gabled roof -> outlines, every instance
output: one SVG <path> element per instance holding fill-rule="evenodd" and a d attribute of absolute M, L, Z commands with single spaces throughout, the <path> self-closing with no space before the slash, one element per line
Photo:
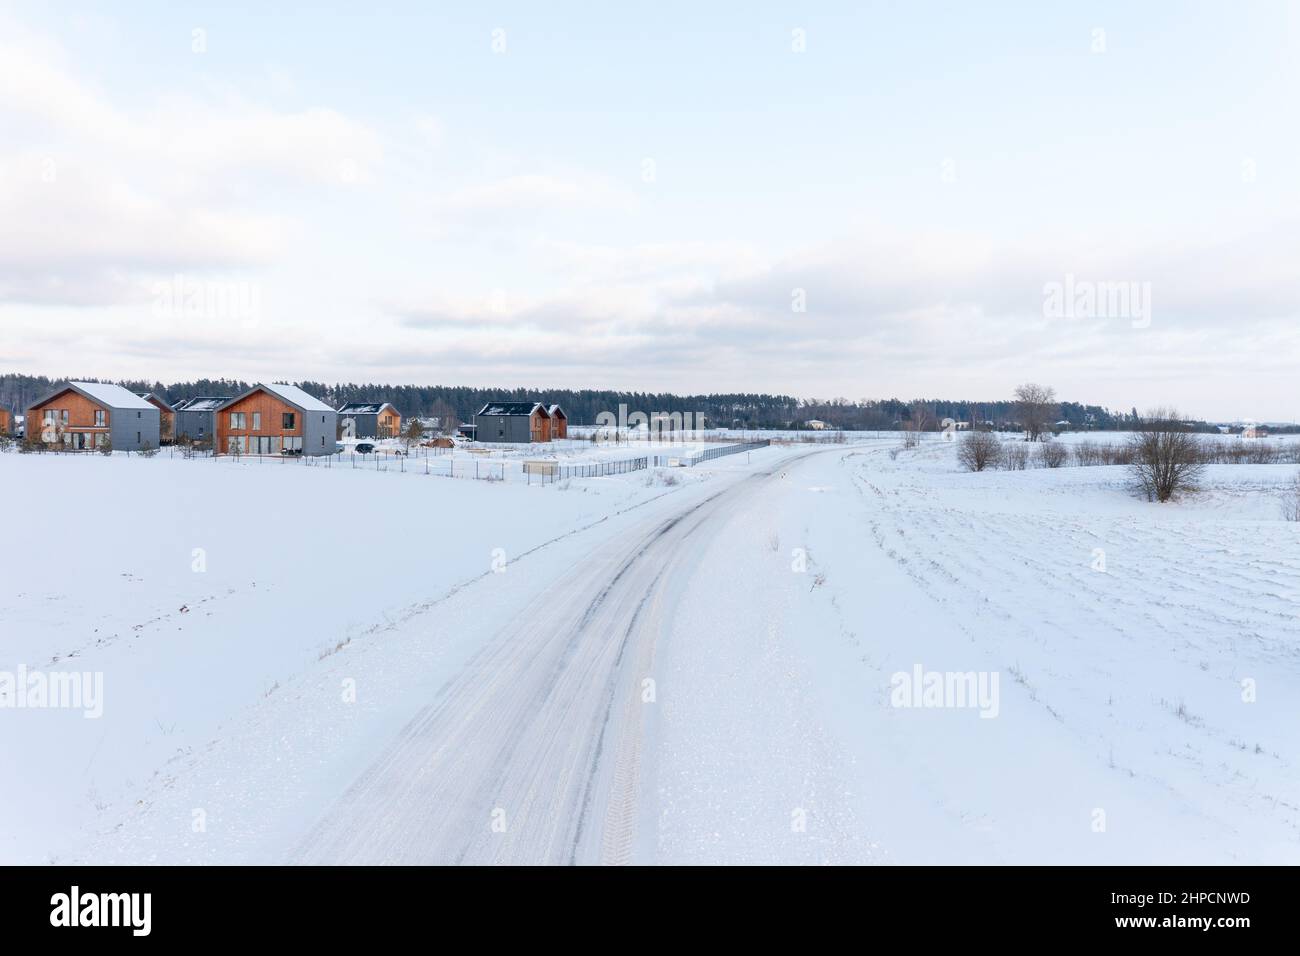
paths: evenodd
<path fill-rule="evenodd" d="M 334 413 L 334 409 L 298 387 L 284 384 L 271 384 L 259 383 L 234 398 L 229 399 L 220 406 L 218 410 L 222 409 L 251 395 L 258 391 L 264 391 L 275 396 L 305 412 L 314 411 Z"/>
<path fill-rule="evenodd" d="M 29 407 L 42 405 L 66 391 L 72 390 L 98 404 L 111 409 L 158 410 L 156 406 L 152 405 L 122 386 L 102 383 L 69 382 L 57 388 Z"/>
<path fill-rule="evenodd" d="M 550 417 L 561 417 L 567 419 L 567 415 L 558 403 L 549 406 L 548 413 Z"/>
<path fill-rule="evenodd" d="M 227 397 L 193 397 L 182 400 L 174 407 L 174 411 L 203 412 L 215 411 L 231 399 Z"/>
<path fill-rule="evenodd" d="M 484 416 L 529 417 L 536 411 L 540 410 L 544 417 L 549 417 L 544 407 L 538 402 L 523 402 L 508 401 L 504 402 L 489 402 L 477 413 Z"/>
<path fill-rule="evenodd" d="M 138 393 L 139 397 L 152 404 L 159 403 L 168 410 L 174 411 L 176 409 L 163 398 L 153 393 Z"/>
<path fill-rule="evenodd" d="M 397 412 L 396 408 L 387 402 L 354 402 L 345 404 L 338 409 L 338 415 L 378 415 L 385 407 Z"/>

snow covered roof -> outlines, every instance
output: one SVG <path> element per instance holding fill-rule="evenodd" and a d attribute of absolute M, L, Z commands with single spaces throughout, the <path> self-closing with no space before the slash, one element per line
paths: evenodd
<path fill-rule="evenodd" d="M 547 414 L 544 407 L 538 402 L 510 402 L 490 402 L 484 405 L 478 414 L 485 416 L 504 416 L 508 417 L 517 416 L 527 417 L 532 415 L 535 410 L 541 410 L 543 414 Z"/>
<path fill-rule="evenodd" d="M 137 393 L 141 398 L 152 403 L 155 401 L 161 404 L 168 409 L 174 411 L 174 407 L 163 398 L 153 393 Z"/>
<path fill-rule="evenodd" d="M 296 386 L 284 384 L 275 384 L 273 385 L 262 385 L 263 388 L 277 395 L 286 401 L 308 411 L 319 411 L 334 412 L 333 408 Z"/>
<path fill-rule="evenodd" d="M 552 417 L 563 417 L 567 419 L 567 415 L 559 404 L 551 404 L 548 409 L 548 414 Z"/>
<path fill-rule="evenodd" d="M 226 400 L 221 407 L 225 406 L 242 399 L 259 390 L 263 390 L 304 411 L 314 411 L 334 413 L 334 409 L 308 393 L 296 386 L 284 384 L 271 384 L 259 383 L 235 398 Z"/>
<path fill-rule="evenodd" d="M 229 397 L 194 397 L 181 400 L 175 407 L 175 411 L 206 412 L 214 411 L 231 400 Z"/>
<path fill-rule="evenodd" d="M 396 410 L 389 402 L 352 402 L 344 405 L 338 409 L 338 414 L 363 414 L 368 415 L 373 414 L 377 415 L 386 407 L 393 408 L 394 412 Z"/>
<path fill-rule="evenodd" d="M 108 408 L 150 410 L 157 410 L 154 406 L 122 386 L 103 383 L 69 382 L 68 385 Z"/>

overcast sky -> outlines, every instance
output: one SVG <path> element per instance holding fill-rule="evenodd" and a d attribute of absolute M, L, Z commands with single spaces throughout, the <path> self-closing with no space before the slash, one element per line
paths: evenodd
<path fill-rule="evenodd" d="M 652 4 L 372 3 L 323 13 L 320 4 L 0 4 L 0 371 L 174 380 L 198 376 L 790 393 L 800 396 L 998 398 L 1027 378 L 1053 384 L 1062 398 L 1122 407 L 1172 403 L 1199 417 L 1300 418 L 1300 3 L 705 3 Z"/>

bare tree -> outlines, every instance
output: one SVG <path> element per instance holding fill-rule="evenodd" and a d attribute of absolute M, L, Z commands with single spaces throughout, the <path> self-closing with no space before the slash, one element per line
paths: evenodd
<path fill-rule="evenodd" d="M 920 434 L 932 425 L 932 417 L 928 409 L 920 405 L 914 405 L 910 408 L 908 417 L 902 422 L 903 428 L 904 448 L 916 448 L 920 441 Z"/>
<path fill-rule="evenodd" d="M 1050 428 L 1059 413 L 1059 408 L 1053 388 L 1033 383 L 1027 383 L 1016 387 L 1014 394 L 1017 415 L 1029 441 L 1038 441 Z"/>
<path fill-rule="evenodd" d="M 1068 450 L 1066 446 L 1057 442 L 1046 442 L 1040 446 L 1038 456 L 1039 462 L 1046 468 L 1059 468 L 1065 464 L 1069 456 Z"/>
<path fill-rule="evenodd" d="M 1158 407 L 1143 416 L 1136 431 L 1130 440 L 1132 459 L 1129 468 L 1135 487 L 1151 501 L 1167 502 L 1182 490 L 1187 490 L 1203 471 L 1201 444 L 1195 433 L 1181 421 L 1176 409 Z"/>
<path fill-rule="evenodd" d="M 1300 474 L 1296 474 L 1284 490 L 1281 505 L 1281 510 L 1285 520 L 1293 522 L 1300 522 Z"/>
<path fill-rule="evenodd" d="M 959 440 L 957 455 L 959 462 L 970 471 L 978 472 L 995 463 L 999 455 L 1001 443 L 996 434 L 991 432 L 969 432 Z"/>
<path fill-rule="evenodd" d="M 438 433 L 448 437 L 454 437 L 458 430 L 460 421 L 455 408 L 445 401 L 436 401 L 430 409 L 430 415 L 438 419 Z"/>

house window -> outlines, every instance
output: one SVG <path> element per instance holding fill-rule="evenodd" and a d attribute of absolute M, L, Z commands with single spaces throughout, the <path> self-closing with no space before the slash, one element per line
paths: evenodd
<path fill-rule="evenodd" d="M 94 415 L 94 425 L 97 427 L 105 427 L 105 411 L 101 409 L 102 410 L 95 410 Z"/>
<path fill-rule="evenodd" d="M 230 429 L 243 430 L 246 428 L 246 414 L 241 412 L 230 412 Z"/>
<path fill-rule="evenodd" d="M 47 424 L 51 424 L 55 423 L 57 411 L 50 409 L 46 409 L 43 414 L 44 416 L 43 421 Z"/>
<path fill-rule="evenodd" d="M 65 409 L 66 410 L 61 410 L 62 423 L 66 426 L 69 422 L 69 411 Z"/>
<path fill-rule="evenodd" d="M 260 412 L 252 412 L 253 424 L 253 431 L 260 431 L 261 427 L 261 417 Z"/>
<path fill-rule="evenodd" d="M 295 413 L 290 412 L 282 413 L 282 430 L 293 430 L 296 426 L 296 420 Z"/>

